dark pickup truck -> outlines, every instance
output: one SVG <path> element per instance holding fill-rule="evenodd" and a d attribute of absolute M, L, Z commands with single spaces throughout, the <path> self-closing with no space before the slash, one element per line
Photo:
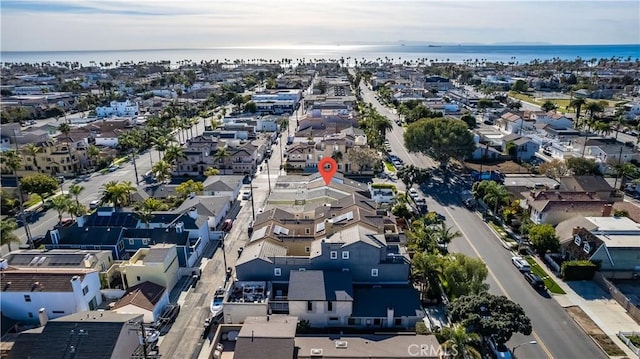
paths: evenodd
<path fill-rule="evenodd" d="M 180 305 L 178 304 L 168 304 L 164 309 L 160 316 L 158 320 L 159 324 L 167 324 L 173 322 L 179 313 L 180 311 Z"/>

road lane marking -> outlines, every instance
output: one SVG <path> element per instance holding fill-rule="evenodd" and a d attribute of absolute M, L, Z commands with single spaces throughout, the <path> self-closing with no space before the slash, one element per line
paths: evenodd
<path fill-rule="evenodd" d="M 470 238 L 466 233 L 447 207 L 442 206 L 447 213 L 449 217 L 455 224 L 463 235 L 466 241 L 470 246 L 478 258 L 482 258 L 479 252 L 473 244 L 469 239 Z M 508 293 L 504 287 L 500 282 L 489 266 L 487 264 L 487 269 L 489 274 L 494 280 L 500 289 L 508 299 L 512 300 Z M 554 358 L 544 343 L 533 329 L 531 335 L 535 338 L 539 345 L 547 355 L 548 357 L 552 359 Z M 434 195 L 438 200 L 438 201 L 442 202 L 438 195 Z"/>

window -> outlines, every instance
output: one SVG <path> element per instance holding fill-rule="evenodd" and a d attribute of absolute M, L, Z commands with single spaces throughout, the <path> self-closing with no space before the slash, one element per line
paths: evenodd
<path fill-rule="evenodd" d="M 362 324 L 362 320 L 359 318 L 349 318 L 348 321 L 348 325 L 360 325 Z"/>
<path fill-rule="evenodd" d="M 339 317 L 329 317 L 329 321 L 338 321 L 340 320 Z"/>
<path fill-rule="evenodd" d="M 374 318 L 373 324 L 376 325 L 381 325 L 381 320 L 380 318 L 376 318 L 375 320 Z"/>
<path fill-rule="evenodd" d="M 28 316 L 29 318 L 33 318 L 33 313 L 32 312 L 28 312 Z"/>
<path fill-rule="evenodd" d="M 305 234 L 310 234 L 310 229 L 309 228 L 305 228 Z"/>
<path fill-rule="evenodd" d="M 65 312 L 61 310 L 55 310 L 51 312 L 54 314 L 64 314 Z"/>
<path fill-rule="evenodd" d="M 129 244 L 130 245 L 134 245 L 135 244 L 135 240 L 134 239 L 130 239 L 128 240 Z"/>
<path fill-rule="evenodd" d="M 307 310 L 308 312 L 312 312 L 313 310 L 313 302 L 311 301 L 307 301 Z"/>
<path fill-rule="evenodd" d="M 31 298 L 30 295 L 24 295 L 24 298 L 25 302 L 31 302 Z"/>
<path fill-rule="evenodd" d="M 349 258 L 349 251 L 342 251 L 342 259 L 344 260 L 348 260 Z"/>
<path fill-rule="evenodd" d="M 85 286 L 86 287 L 83 287 L 82 291 L 84 296 L 85 295 L 87 294 L 89 290 L 88 286 Z"/>
<path fill-rule="evenodd" d="M 310 253 L 310 247 L 308 246 L 306 247 L 305 248 L 305 253 Z"/>
<path fill-rule="evenodd" d="M 332 301 L 328 301 L 327 304 L 327 311 L 332 312 L 333 310 L 333 303 Z"/>
<path fill-rule="evenodd" d="M 141 277 L 139 276 L 135 277 L 137 278 L 137 281 L 141 281 Z"/>
<path fill-rule="evenodd" d="M 281 276 L 281 268 L 274 268 L 274 276 Z"/>
<path fill-rule="evenodd" d="M 372 270 L 371 268 L 371 276 L 374 277 L 378 277 L 378 270 L 377 268 L 373 268 Z"/>
<path fill-rule="evenodd" d="M 143 239 L 142 242 L 143 245 L 148 245 L 148 241 L 149 243 L 148 239 Z"/>
<path fill-rule="evenodd" d="M 298 269 L 301 273 L 302 272 L 306 271 L 306 268 L 300 268 Z"/>
<path fill-rule="evenodd" d="M 121 250 L 125 249 L 124 248 L 124 243 L 125 242 L 122 241 L 118 242 L 118 248 Z"/>
<path fill-rule="evenodd" d="M 331 251 L 330 254 L 330 258 L 332 259 L 336 259 L 338 258 L 337 251 Z"/>
<path fill-rule="evenodd" d="M 396 318 L 394 321 L 394 325 L 397 326 L 402 326 L 402 319 L 400 318 Z"/>

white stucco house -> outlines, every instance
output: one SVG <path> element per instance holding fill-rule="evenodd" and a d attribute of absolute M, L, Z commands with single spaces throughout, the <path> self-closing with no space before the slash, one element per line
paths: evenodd
<path fill-rule="evenodd" d="M 129 117 L 138 116 L 139 112 L 139 107 L 137 103 L 133 103 L 128 100 L 123 102 L 112 101 L 109 106 L 104 106 L 96 107 L 96 113 L 98 117 L 103 117 L 118 116 Z"/>
<path fill-rule="evenodd" d="M 102 296 L 100 292 L 101 285 L 98 271 L 81 269 L 75 270 L 66 269 L 37 268 L 39 261 L 47 257 L 46 256 L 34 258 L 34 268 L 17 270 L 10 267 L 2 269 L 0 273 L 2 292 L 0 296 L 0 304 L 2 308 L 2 314 L 12 319 L 24 322 L 37 322 L 39 310 L 44 308 L 49 318 L 56 318 L 82 311 L 95 310 L 102 302 Z"/>

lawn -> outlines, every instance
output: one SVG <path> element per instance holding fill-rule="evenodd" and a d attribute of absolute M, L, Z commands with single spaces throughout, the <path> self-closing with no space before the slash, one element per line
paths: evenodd
<path fill-rule="evenodd" d="M 541 268 L 535 260 L 529 256 L 524 257 L 531 266 L 531 271 L 535 274 L 542 278 L 548 290 L 553 293 L 558 294 L 566 294 L 566 292 L 560 287 L 558 285 L 546 272 L 543 268 Z"/>
<path fill-rule="evenodd" d="M 568 108 L 571 99 L 545 98 L 537 98 L 526 94 L 518 93 L 512 91 L 509 92 L 509 96 L 519 99 L 523 101 L 533 103 L 541 106 L 544 102 L 548 101 L 552 102 L 558 106 L 558 112 L 576 113 L 574 108 Z M 608 107 L 615 107 L 616 104 L 620 103 L 620 101 L 602 100 L 587 99 L 587 102 L 597 102 L 604 101 L 608 103 Z"/>
<path fill-rule="evenodd" d="M 395 172 L 396 170 L 392 163 L 385 161 L 384 163 L 387 170 L 391 172 Z"/>
<path fill-rule="evenodd" d="M 488 223 L 491 228 L 500 235 L 501 239 L 507 241 L 511 241 L 511 240 L 505 231 L 501 226 L 497 225 L 491 221 L 488 222 Z"/>
<path fill-rule="evenodd" d="M 35 194 L 31 194 L 29 200 L 25 201 L 24 206 L 26 208 L 28 208 L 32 206 L 42 202 L 42 198 L 37 194 L 33 193 Z"/>

